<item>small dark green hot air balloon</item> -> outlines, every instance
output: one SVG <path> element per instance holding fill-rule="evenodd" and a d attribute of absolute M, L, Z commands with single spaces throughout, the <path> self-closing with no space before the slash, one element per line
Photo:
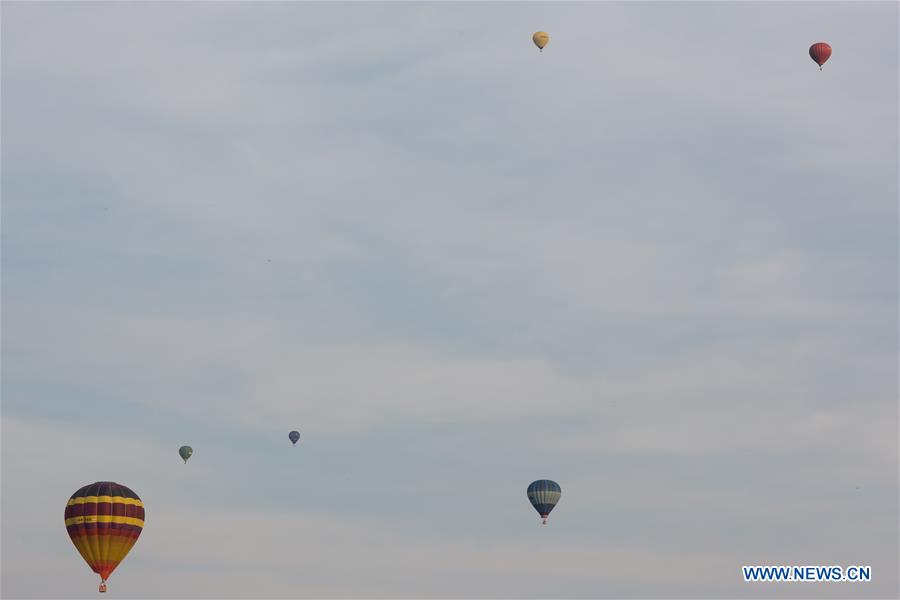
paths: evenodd
<path fill-rule="evenodd" d="M 544 525 L 546 525 L 549 514 L 559 501 L 561 494 L 561 489 L 558 483 L 551 480 L 538 480 L 531 483 L 527 489 L 527 496 L 532 505 L 541 516 Z"/>
<path fill-rule="evenodd" d="M 298 431 L 294 430 L 289 433 L 289 438 L 293 445 L 296 445 L 300 438 L 300 434 Z"/>
<path fill-rule="evenodd" d="M 179 454 L 186 464 L 188 459 L 192 456 L 193 452 L 192 448 L 186 445 L 179 448 Z"/>

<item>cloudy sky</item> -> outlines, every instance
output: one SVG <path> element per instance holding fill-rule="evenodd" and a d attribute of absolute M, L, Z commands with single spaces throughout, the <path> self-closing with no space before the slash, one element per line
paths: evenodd
<path fill-rule="evenodd" d="M 147 504 L 147 527 L 110 583 L 110 596 L 155 598 L 610 597 L 898 597 L 898 3 L 196 3 L 2 3 L 2 592 L 4 597 L 96 598 L 97 579 L 71 545 L 62 522 L 65 502 L 83 484 L 109 479 L 132 487 Z M 869 584 L 745 584 L 739 567 L 747 564 L 872 565 Z M 546 529 L 525 498 L 525 487 L 538 477 L 558 480 L 564 494 Z M 832 43 L 834 54 L 821 73 L 806 53 L 820 39 Z M 530 41 L 534 30 L 548 30 L 552 41 L 541 55 Z M 186 466 L 176 453 L 183 443 L 196 451 Z M 286 437 L 294 427 L 304 436 L 295 448 Z"/>

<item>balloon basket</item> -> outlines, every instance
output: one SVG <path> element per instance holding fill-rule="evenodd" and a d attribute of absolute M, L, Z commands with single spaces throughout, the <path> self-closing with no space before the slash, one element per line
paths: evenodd
<path fill-rule="evenodd" d="M 107 592 L 107 585 L 105 581 L 104 581 L 100 583 L 99 588 L 99 593 L 103 593 Z"/>

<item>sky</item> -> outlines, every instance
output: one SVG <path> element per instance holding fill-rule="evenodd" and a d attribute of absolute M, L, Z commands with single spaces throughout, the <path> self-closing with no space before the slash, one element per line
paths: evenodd
<path fill-rule="evenodd" d="M 131 487 L 147 505 L 144 533 L 109 582 L 112 598 L 896 598 L 900 593 L 900 449 L 898 445 L 898 4 L 894 2 L 611 3 L 2 3 L 2 596 L 9 598 L 95 598 L 98 581 L 68 540 L 62 518 L 66 499 L 84 484 L 108 479 Z M 865 584 L 747 584 L 741 565 L 871 565 L 873 581 Z M 525 497 L 527 484 L 543 477 L 559 482 L 563 496 L 545 528 Z M 807 57 L 808 45 L 821 40 L 835 49 L 822 71 Z M 543 54 L 530 41 L 537 29 L 552 36 Z M 176 453 L 184 443 L 195 449 L 187 465 Z"/>

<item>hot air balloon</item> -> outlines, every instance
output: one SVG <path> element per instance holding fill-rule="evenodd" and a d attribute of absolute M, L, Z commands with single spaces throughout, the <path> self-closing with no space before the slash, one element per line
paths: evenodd
<path fill-rule="evenodd" d="M 113 482 L 97 482 L 82 487 L 71 496 L 67 503 L 65 511 L 65 523 L 67 531 L 73 543 L 90 568 L 101 577 L 99 592 L 107 592 L 106 581 L 132 548 L 142 531 L 145 514 L 143 504 L 137 494 L 127 487 Z"/>
<path fill-rule="evenodd" d="M 548 516 L 560 499 L 561 493 L 561 488 L 556 482 L 549 480 L 538 480 L 531 483 L 527 489 L 527 497 L 533 506 L 541 516 L 543 520 L 543 524 L 546 525 Z"/>
<path fill-rule="evenodd" d="M 543 48 L 549 43 L 550 38 L 548 33 L 541 31 L 539 31 L 534 33 L 532 38 L 534 43 L 539 49 L 542 53 Z"/>
<path fill-rule="evenodd" d="M 828 43 L 822 42 L 818 42 L 811 45 L 809 49 L 809 54 L 812 60 L 818 64 L 822 71 L 822 65 L 831 57 L 832 49 Z"/>
<path fill-rule="evenodd" d="M 186 464 L 187 460 L 192 456 L 193 452 L 191 447 L 186 445 L 179 448 L 179 454 Z"/>
<path fill-rule="evenodd" d="M 293 445 L 296 445 L 300 438 L 300 435 L 298 431 L 294 430 L 289 433 L 289 438 Z"/>

